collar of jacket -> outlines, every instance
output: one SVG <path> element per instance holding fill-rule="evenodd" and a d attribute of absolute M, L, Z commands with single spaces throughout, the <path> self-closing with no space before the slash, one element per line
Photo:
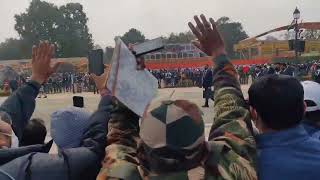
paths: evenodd
<path fill-rule="evenodd" d="M 310 120 L 306 120 L 308 119 L 304 120 L 303 120 L 302 124 L 304 128 L 309 135 L 309 136 L 313 137 L 318 138 L 320 137 L 320 128 L 318 124 L 317 123 Z"/>
<path fill-rule="evenodd" d="M 256 136 L 257 147 L 258 149 L 262 149 L 270 147 L 281 146 L 285 146 L 290 144 L 294 144 L 298 142 L 303 141 L 309 138 L 309 136 L 302 125 L 301 124 L 299 125 L 289 129 L 278 132 L 267 133 Z"/>
<path fill-rule="evenodd" d="M 315 122 L 311 120 L 307 119 L 304 119 L 302 122 L 303 125 L 306 126 L 310 126 L 317 130 L 320 130 L 320 126 L 317 124 L 320 122 Z"/>
<path fill-rule="evenodd" d="M 2 165 L 15 159 L 30 153 L 35 152 L 48 153 L 50 150 L 53 143 L 53 140 L 52 140 L 45 144 L 40 144 L 27 146 L 15 148 L 4 149 L 0 149 L 0 165 Z"/>

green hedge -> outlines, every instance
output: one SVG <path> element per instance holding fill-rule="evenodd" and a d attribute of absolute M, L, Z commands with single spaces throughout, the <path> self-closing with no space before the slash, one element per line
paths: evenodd
<path fill-rule="evenodd" d="M 320 58 L 320 56 L 312 56 L 304 57 L 300 56 L 300 57 L 297 58 L 299 59 L 295 59 L 295 57 L 283 57 L 279 58 L 277 57 L 272 59 L 272 62 L 275 63 L 296 63 L 294 64 L 303 63 L 310 62 L 315 60 L 319 60 Z"/>

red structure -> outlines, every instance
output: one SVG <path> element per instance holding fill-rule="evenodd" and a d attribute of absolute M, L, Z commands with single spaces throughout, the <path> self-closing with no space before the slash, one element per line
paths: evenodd
<path fill-rule="evenodd" d="M 211 57 L 202 57 L 198 58 L 193 58 L 173 59 L 161 59 L 154 61 L 146 61 L 146 67 L 149 69 L 167 69 L 186 68 L 197 68 L 204 67 L 207 63 L 210 67 L 211 66 L 213 65 Z M 235 60 L 230 61 L 235 65 L 245 65 L 258 64 L 262 64 L 269 63 L 271 60 L 267 58 L 259 58 L 261 59 Z"/>

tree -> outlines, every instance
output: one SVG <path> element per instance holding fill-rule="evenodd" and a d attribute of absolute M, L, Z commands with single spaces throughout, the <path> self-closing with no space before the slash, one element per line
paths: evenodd
<path fill-rule="evenodd" d="M 87 56 L 87 53 L 93 48 L 92 35 L 89 33 L 89 29 L 87 25 L 88 20 L 81 4 L 77 3 L 70 3 L 60 7 L 59 9 L 63 17 L 63 21 L 59 23 L 58 29 L 58 33 L 62 36 L 58 36 L 58 44 L 60 52 L 61 50 L 60 56 L 69 57 L 78 57 Z"/>
<path fill-rule="evenodd" d="M 233 46 L 238 43 L 238 42 L 247 38 L 249 38 L 248 37 L 247 33 L 243 30 L 242 24 L 238 22 L 233 22 L 227 17 L 220 17 L 216 22 L 217 27 L 221 34 L 224 39 L 226 50 L 228 54 L 231 58 L 236 58 L 235 53 L 233 49 Z"/>
<path fill-rule="evenodd" d="M 104 61 L 106 64 L 110 64 L 111 63 L 112 55 L 113 57 L 114 48 L 110 46 L 109 46 L 107 47 L 106 47 L 104 55 Z"/>
<path fill-rule="evenodd" d="M 190 43 L 193 39 L 194 41 L 195 37 L 191 31 L 186 31 L 188 32 L 183 32 L 175 34 L 176 33 L 171 33 L 168 38 L 165 38 L 167 43 Z"/>
<path fill-rule="evenodd" d="M 305 30 L 303 34 L 304 38 L 307 40 L 320 40 L 320 30 Z"/>
<path fill-rule="evenodd" d="M 93 48 L 92 38 L 87 25 L 88 20 L 81 4 L 77 3 L 70 3 L 60 7 L 55 6 L 54 4 L 38 0 L 32 0 L 26 12 L 15 16 L 16 23 L 15 28 L 23 41 L 28 42 L 28 54 L 24 54 L 30 57 L 32 44 L 36 44 L 41 40 L 46 40 L 56 44 L 56 55 L 59 57 L 65 57 L 86 56 L 88 51 Z"/>
<path fill-rule="evenodd" d="M 28 58 L 23 54 L 26 54 L 25 46 L 26 48 L 25 42 L 19 39 L 15 39 L 11 38 L 10 39 L 6 39 L 5 42 L 1 43 L 0 44 L 0 59 L 3 60 L 10 60 L 17 59 Z"/>
<path fill-rule="evenodd" d="M 145 37 L 142 32 L 136 29 L 132 28 L 122 36 L 121 37 L 122 41 L 127 45 L 131 43 L 133 44 L 137 43 L 141 43 L 145 41 L 146 40 Z"/>
<path fill-rule="evenodd" d="M 41 40 L 47 40 L 53 43 L 57 43 L 56 42 L 57 27 L 62 18 L 62 16 L 57 6 L 55 6 L 51 3 L 43 2 L 39 0 L 32 0 L 29 7 L 26 12 L 19 15 L 15 15 L 15 19 L 16 23 L 15 25 L 15 29 L 24 41 L 28 42 L 28 50 L 24 56 L 29 56 L 30 58 L 31 52 L 31 48 L 33 44 L 37 44 Z"/>

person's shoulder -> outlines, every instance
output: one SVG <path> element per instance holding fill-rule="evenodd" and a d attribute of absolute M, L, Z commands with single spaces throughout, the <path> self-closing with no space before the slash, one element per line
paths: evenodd
<path fill-rule="evenodd" d="M 245 179 L 256 180 L 257 176 L 254 163 L 252 161 L 255 157 L 249 157 L 242 156 L 235 151 L 241 151 L 245 154 L 249 155 L 250 151 L 249 153 L 244 147 L 246 143 L 245 143 L 240 140 L 239 141 L 240 144 L 233 146 L 222 141 L 209 141 L 209 156 L 205 162 L 206 170 L 206 177 L 214 177 L 218 176 L 219 177 L 223 177 L 223 179 L 230 179 L 231 177 L 235 177 L 235 179 Z M 216 167 L 217 172 L 211 172 L 211 167 Z M 243 146 L 239 145 L 243 143 Z M 227 137 L 221 137 L 224 138 L 229 138 Z M 250 154 L 254 156 L 256 155 Z M 233 149 L 236 148 L 237 150 Z"/>
<path fill-rule="evenodd" d="M 140 173 L 138 165 L 131 163 L 127 161 L 121 160 L 117 160 L 115 161 L 111 161 L 107 163 L 105 163 L 103 167 L 98 176 L 98 179 L 117 178 L 115 179 L 137 180 L 142 180 L 142 177 Z"/>
<path fill-rule="evenodd" d="M 320 160 L 320 141 L 319 137 L 320 131 L 318 130 L 319 131 L 314 131 L 313 134 L 310 135 L 309 138 L 305 140 L 303 144 L 305 144 L 306 147 L 308 147 L 308 149 L 313 151 L 314 152 L 318 152 L 315 154 L 311 153 L 310 155 L 313 155 L 319 158 Z M 303 153 L 303 149 L 304 145 L 301 145 L 302 150 L 301 150 Z"/>

